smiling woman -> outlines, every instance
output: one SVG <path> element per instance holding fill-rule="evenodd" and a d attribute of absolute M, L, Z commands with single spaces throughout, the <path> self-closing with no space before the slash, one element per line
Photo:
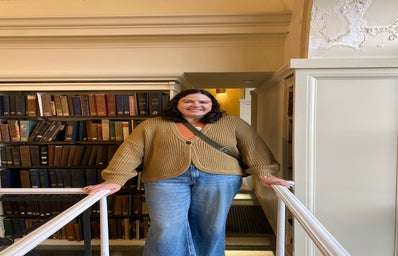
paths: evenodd
<path fill-rule="evenodd" d="M 218 256 L 225 255 L 225 235 L 228 212 L 234 198 L 241 188 L 242 177 L 253 173 L 265 187 L 273 184 L 290 185 L 285 181 L 271 175 L 279 170 L 279 165 L 266 145 L 251 127 L 239 117 L 229 115 L 222 111 L 218 102 L 207 90 L 191 89 L 180 92 L 171 99 L 160 116 L 143 121 L 120 146 L 109 165 L 102 173 L 104 183 L 84 188 L 89 193 L 109 189 L 114 193 L 129 179 L 137 175 L 136 168 L 143 164 L 143 180 L 145 187 L 145 196 L 151 223 L 145 244 L 144 255 L 173 255 L 177 256 L 194 255 L 207 255 Z M 203 133 L 241 157 L 248 165 L 249 169 L 242 169 L 238 160 L 212 147 L 189 130 L 182 124 L 188 122 L 201 128 Z"/>
<path fill-rule="evenodd" d="M 203 127 L 204 123 L 200 121 L 212 108 L 212 103 L 211 99 L 207 96 L 203 94 L 198 93 L 196 94 L 191 94 L 186 96 L 178 101 L 177 109 L 178 109 L 184 118 L 186 120 L 194 126 Z"/>

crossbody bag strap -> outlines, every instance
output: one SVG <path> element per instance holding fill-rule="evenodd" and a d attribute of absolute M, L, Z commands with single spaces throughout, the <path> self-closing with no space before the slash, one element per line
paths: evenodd
<path fill-rule="evenodd" d="M 233 152 L 228 149 L 229 148 L 224 147 L 212 140 L 204 134 L 198 130 L 188 122 L 183 122 L 184 126 L 185 126 L 196 135 L 200 138 L 207 143 L 220 151 L 229 155 L 237 159 L 240 163 L 241 164 L 243 164 L 243 162 L 240 157 Z"/>

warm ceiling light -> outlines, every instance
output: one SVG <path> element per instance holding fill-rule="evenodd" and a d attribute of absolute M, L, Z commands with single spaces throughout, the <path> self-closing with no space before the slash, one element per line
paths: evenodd
<path fill-rule="evenodd" d="M 226 93 L 226 89 L 216 89 L 216 94 L 222 94 Z"/>

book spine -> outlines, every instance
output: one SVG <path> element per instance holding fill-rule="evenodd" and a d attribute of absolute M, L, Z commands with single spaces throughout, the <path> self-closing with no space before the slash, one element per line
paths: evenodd
<path fill-rule="evenodd" d="M 29 116 L 37 116 L 37 95 L 33 94 L 30 94 L 26 96 L 27 106 L 26 115 Z"/>
<path fill-rule="evenodd" d="M 98 115 L 96 103 L 95 94 L 88 94 L 89 111 L 89 115 L 92 116 L 96 116 Z"/>
<path fill-rule="evenodd" d="M 108 116 L 116 116 L 116 101 L 115 94 L 108 93 L 107 95 L 106 93 L 107 109 Z"/>
<path fill-rule="evenodd" d="M 106 95 L 103 93 L 99 94 L 95 94 L 95 101 L 97 112 L 97 116 L 107 116 L 107 104 Z"/>

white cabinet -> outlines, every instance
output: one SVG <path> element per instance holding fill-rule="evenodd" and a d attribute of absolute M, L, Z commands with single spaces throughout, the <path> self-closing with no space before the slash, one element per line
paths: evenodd
<path fill-rule="evenodd" d="M 294 161 L 296 189 L 295 194 L 314 214 L 347 250 L 353 255 L 397 255 L 397 217 L 397 165 L 398 101 L 398 59 L 301 59 L 291 61 L 291 67 L 295 69 L 296 79 L 295 86 Z M 300 227 L 295 225 L 295 255 L 321 255 Z"/>

